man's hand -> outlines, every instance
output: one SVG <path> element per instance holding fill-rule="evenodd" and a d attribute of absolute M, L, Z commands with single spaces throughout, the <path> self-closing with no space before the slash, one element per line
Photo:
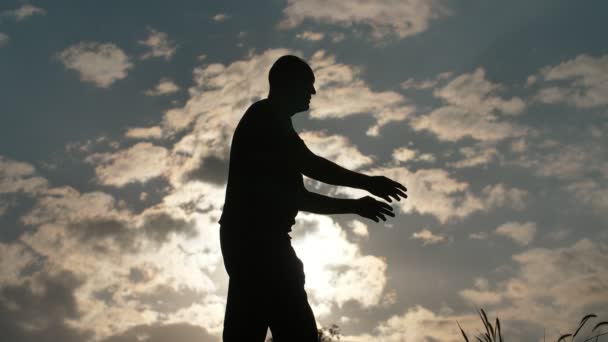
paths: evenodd
<path fill-rule="evenodd" d="M 395 200 L 400 201 L 400 197 L 407 198 L 406 189 L 403 185 L 384 176 L 369 176 L 369 180 L 365 190 L 378 197 L 382 198 L 388 202 L 392 202 L 392 198 L 397 199 Z"/>
<path fill-rule="evenodd" d="M 392 207 L 386 203 L 379 201 L 375 199 L 370 196 L 366 196 L 355 200 L 355 207 L 354 209 L 355 213 L 361 216 L 372 220 L 379 223 L 379 219 L 386 221 L 385 215 L 388 216 L 395 217 Z"/>

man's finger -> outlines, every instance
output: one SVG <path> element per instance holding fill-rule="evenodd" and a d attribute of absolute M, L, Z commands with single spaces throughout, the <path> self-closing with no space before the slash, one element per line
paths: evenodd
<path fill-rule="evenodd" d="M 407 191 L 407 188 L 398 182 L 394 181 L 393 180 L 394 185 L 398 188 L 404 191 Z"/>
<path fill-rule="evenodd" d="M 392 211 L 394 209 L 391 206 L 386 203 L 379 202 L 381 203 L 381 207 L 388 210 Z"/>
<path fill-rule="evenodd" d="M 382 213 L 389 216 L 394 217 L 395 217 L 395 214 L 391 211 L 389 211 L 385 209 L 381 211 L 383 212 Z"/>

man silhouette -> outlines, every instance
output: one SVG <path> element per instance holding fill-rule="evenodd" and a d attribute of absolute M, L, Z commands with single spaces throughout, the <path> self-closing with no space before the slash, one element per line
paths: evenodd
<path fill-rule="evenodd" d="M 225 201 L 220 223 L 220 238 L 225 267 L 229 276 L 229 285 L 223 335 L 223 342 L 251 342 L 264 341 L 267 329 L 271 329 L 274 340 L 280 342 L 318 342 L 317 326 L 304 289 L 305 278 L 302 265 L 291 245 L 289 233 L 299 210 L 320 214 L 354 213 L 377 222 L 393 215 L 392 206 L 368 196 L 357 199 L 338 199 L 311 192 L 304 188 L 302 175 L 330 184 L 363 189 L 388 201 L 407 197 L 405 186 L 382 176 L 368 176 L 345 169 L 312 153 L 295 132 L 290 118 L 297 113 L 308 110 L 311 96 L 315 94 L 313 71 L 306 62 L 295 56 L 287 55 L 279 58 L 270 69 L 269 76 L 270 89 L 268 97 L 251 105 L 240 120 L 233 136 Z"/>

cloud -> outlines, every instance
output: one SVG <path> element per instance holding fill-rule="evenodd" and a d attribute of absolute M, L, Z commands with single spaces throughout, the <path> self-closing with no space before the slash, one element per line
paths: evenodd
<path fill-rule="evenodd" d="M 469 238 L 475 240 L 485 240 L 488 238 L 488 234 L 485 232 L 477 232 L 469 234 Z"/>
<path fill-rule="evenodd" d="M 608 188 L 606 181 L 608 177 L 608 162 L 605 157 L 603 146 L 605 138 L 601 135 L 594 135 L 593 132 L 580 142 L 569 144 L 549 139 L 538 145 L 538 149 L 532 150 L 515 160 L 514 164 L 532 169 L 538 176 L 555 178 L 561 181 L 562 188 L 573 195 L 578 204 L 583 204 L 600 211 L 608 207 Z"/>
<path fill-rule="evenodd" d="M 26 248 L 26 246 L 20 243 L 4 243 L 0 242 L 0 268 L 3 272 L 0 272 L 0 288 L 9 284 L 17 285 L 22 281 L 23 272 L 26 267 L 32 267 L 39 261 L 37 256 L 30 250 Z"/>
<path fill-rule="evenodd" d="M 312 152 L 336 163 L 339 165 L 351 170 L 356 170 L 369 165 L 373 162 L 372 158 L 363 154 L 344 136 L 335 134 L 329 135 L 327 133 L 318 131 L 308 131 L 300 133 L 300 136 Z"/>
<path fill-rule="evenodd" d="M 582 239 L 572 245 L 555 248 L 537 248 L 529 249 L 512 257 L 516 265 L 513 276 L 483 289 L 476 287 L 467 290 L 467 299 L 475 305 L 485 305 L 487 297 L 484 292 L 493 293 L 497 297 L 494 310 L 503 322 L 508 320 L 521 321 L 541 327 L 547 327 L 547 340 L 556 340 L 565 327 L 573 326 L 573 317 L 580 317 L 592 310 L 601 317 L 608 314 L 606 310 L 608 299 L 605 294 L 608 289 L 608 248 L 603 241 L 594 242 L 588 239 Z"/>
<path fill-rule="evenodd" d="M 507 100 L 500 97 L 496 94 L 504 87 L 490 82 L 485 79 L 485 71 L 480 67 L 472 73 L 460 75 L 452 80 L 445 86 L 434 91 L 434 96 L 445 102 L 444 106 L 412 119 L 411 124 L 415 130 L 427 130 L 437 135 L 440 140 L 451 141 L 457 141 L 467 136 L 480 141 L 497 141 L 510 137 L 517 137 L 526 133 L 525 129 L 500 118 L 521 114 L 525 107 L 525 103 L 518 96 Z"/>
<path fill-rule="evenodd" d="M 392 154 L 393 160 L 398 163 L 415 162 L 433 162 L 437 159 L 431 154 L 427 153 L 422 154 L 418 151 L 414 149 L 411 149 L 407 147 L 401 147 L 394 150 Z"/>
<path fill-rule="evenodd" d="M 579 200 L 579 201 L 596 209 L 600 212 L 605 213 L 608 208 L 608 186 L 605 185 L 593 180 L 588 179 L 574 182 L 566 186 L 567 190 L 574 194 L 575 198 Z"/>
<path fill-rule="evenodd" d="M 313 0 L 301 1 L 289 0 L 283 12 L 284 17 L 279 24 L 280 28 L 289 29 L 300 25 L 307 20 L 325 24 L 332 24 L 348 28 L 358 24 L 371 29 L 371 38 L 378 40 L 391 37 L 402 39 L 427 30 L 431 20 L 447 15 L 449 12 L 443 4 L 443 1 L 434 1 L 412 0 L 403 1 L 393 0 L 379 0 L 372 2 L 358 0 L 346 3 L 336 0 L 325 1 L 319 0 Z"/>
<path fill-rule="evenodd" d="M 85 159 L 89 163 L 95 165 L 95 171 L 98 179 L 102 184 L 120 187 L 133 182 L 137 182 L 144 183 L 151 179 L 162 175 L 167 169 L 169 153 L 164 147 L 154 145 L 147 142 L 141 142 L 129 148 L 112 153 L 96 153 L 92 154 Z"/>
<path fill-rule="evenodd" d="M 162 130 L 160 126 L 153 126 L 151 127 L 137 127 L 128 129 L 126 133 L 125 132 L 125 137 L 135 139 L 158 139 L 162 138 Z"/>
<path fill-rule="evenodd" d="M 419 81 L 415 80 L 416 79 L 411 78 L 401 83 L 401 88 L 406 90 L 411 89 L 429 89 L 435 87 L 439 83 L 446 79 L 450 78 L 453 74 L 450 72 L 445 72 L 439 74 L 435 77 L 431 79 L 427 79 Z"/>
<path fill-rule="evenodd" d="M 478 318 L 472 315 L 451 315 L 447 309 L 445 313 L 436 313 L 420 305 L 416 305 L 409 308 L 402 314 L 397 314 L 392 316 L 378 325 L 372 335 L 368 334 L 356 336 L 344 336 L 341 340 L 347 342 L 384 341 L 385 342 L 433 342 L 437 341 L 448 342 L 457 342 L 462 341 L 462 337 L 456 321 L 466 330 L 476 325 Z"/>
<path fill-rule="evenodd" d="M 491 162 L 498 155 L 498 151 L 493 144 L 485 144 L 481 143 L 473 146 L 469 146 L 461 147 L 459 150 L 460 153 L 464 158 L 455 162 L 449 163 L 447 165 L 457 168 L 467 168 L 474 167 L 487 164 Z"/>
<path fill-rule="evenodd" d="M 29 4 L 25 4 L 20 7 L 16 9 L 12 10 L 7 10 L 1 13 L 0 12 L 0 16 L 5 16 L 14 18 L 17 22 L 22 21 L 32 16 L 37 15 L 46 15 L 46 10 Z"/>
<path fill-rule="evenodd" d="M 155 88 L 148 90 L 145 91 L 144 94 L 150 96 L 159 96 L 163 95 L 172 94 L 176 92 L 181 88 L 171 80 L 167 78 L 162 78 L 159 82 L 155 87 Z"/>
<path fill-rule="evenodd" d="M 106 88 L 116 81 L 127 77 L 127 71 L 133 67 L 127 55 L 118 47 L 114 44 L 110 43 L 86 42 L 82 42 L 71 46 L 57 54 L 57 58 L 62 62 L 67 69 L 71 69 L 77 71 L 80 75 L 80 80 L 92 83 L 99 87 Z"/>
<path fill-rule="evenodd" d="M 123 342 L 140 341 L 143 337 L 146 342 L 161 342 L 170 341 L 193 342 L 216 342 L 220 341 L 217 337 L 210 334 L 202 327 L 186 323 L 177 323 L 173 324 L 162 324 L 140 325 L 133 327 L 126 331 L 103 340 L 101 342 Z"/>
<path fill-rule="evenodd" d="M 222 22 L 227 20 L 230 19 L 230 16 L 224 13 L 218 13 L 212 17 L 213 20 L 217 22 Z"/>
<path fill-rule="evenodd" d="M 502 184 L 488 185 L 481 190 L 480 194 L 476 195 L 471 192 L 469 183 L 453 179 L 446 170 L 438 169 L 420 169 L 414 172 L 401 167 L 370 168 L 366 173 L 386 176 L 399 182 L 408 188 L 408 199 L 395 203 L 404 213 L 411 213 L 415 212 L 434 216 L 440 223 L 445 223 L 451 220 L 461 220 L 473 213 L 479 211 L 488 211 L 497 207 L 508 206 L 518 209 L 523 208 L 523 203 L 528 193 L 524 190 L 513 188 L 508 188 Z M 336 191 L 355 196 L 366 194 L 362 191 L 347 188 Z"/>
<path fill-rule="evenodd" d="M 374 256 L 362 254 L 358 245 L 349 241 L 343 228 L 329 217 L 311 214 L 304 214 L 300 213 L 297 218 L 297 223 L 294 230 L 292 243 L 299 257 L 303 262 L 306 275 L 306 288 L 316 315 L 323 316 L 329 314 L 332 305 L 341 306 L 350 301 L 355 301 L 363 307 L 380 305 L 386 281 L 386 263 L 384 259 Z"/>
<path fill-rule="evenodd" d="M 350 224 L 353 233 L 358 236 L 365 237 L 369 236 L 368 226 L 360 221 L 358 220 L 353 220 Z"/>
<path fill-rule="evenodd" d="M 119 208 L 115 200 L 111 195 L 98 191 L 85 193 L 81 193 L 70 187 L 65 187 L 61 188 L 53 188 L 42 195 L 38 196 L 35 204 L 26 214 L 21 217 L 21 221 L 26 225 L 59 224 L 68 224 L 103 218 L 110 220 L 121 221 L 125 220 L 131 213 L 127 210 Z"/>
<path fill-rule="evenodd" d="M 436 244 L 442 242 L 446 240 L 445 236 L 439 234 L 435 234 L 428 229 L 425 228 L 418 232 L 413 233 L 411 238 L 414 239 L 422 240 L 423 242 L 423 246 L 431 245 Z"/>
<path fill-rule="evenodd" d="M 608 105 L 608 55 L 597 57 L 582 54 L 571 60 L 566 61 L 554 66 L 548 66 L 543 68 L 535 78 L 539 79 L 535 83 L 540 85 L 541 87 L 536 96 L 537 100 L 544 103 L 554 104 L 565 103 L 582 109 L 593 108 Z"/>
<path fill-rule="evenodd" d="M 82 280 L 77 278 L 74 274 L 68 271 L 42 271 L 31 276 L 23 277 L 19 283 L 7 285 L 0 287 L 0 325 L 4 340 L 30 342 L 45 340 L 54 341 L 79 342 L 91 338 L 91 332 L 82 331 L 71 326 L 67 321 L 78 320 L 82 315 L 75 296 L 75 292 L 82 284 Z"/>
<path fill-rule="evenodd" d="M 252 103 L 266 96 L 268 89 L 268 70 L 281 55 L 299 53 L 284 49 L 273 49 L 257 54 L 250 54 L 247 59 L 236 61 L 230 64 L 205 64 L 194 69 L 194 85 L 188 89 L 190 97 L 184 106 L 166 111 L 163 118 L 162 129 L 169 136 L 175 135 L 179 132 L 187 131 L 173 148 L 170 175 L 171 184 L 177 187 L 190 178 L 186 176 L 202 166 L 201 162 L 211 157 L 216 161 L 226 159 L 232 134 L 241 116 Z M 310 115 L 317 119 L 342 118 L 354 115 L 373 115 L 378 122 L 369 130 L 376 130 L 387 122 L 403 119 L 412 109 L 401 95 L 392 92 L 376 93 L 370 90 L 364 81 L 359 78 L 353 67 L 336 63 L 334 57 L 321 52 L 314 55 L 310 65 L 316 69 L 318 94 L 313 99 Z M 326 142 L 339 143 L 339 139 L 326 137 Z M 365 162 L 361 158 L 358 163 Z"/>
<path fill-rule="evenodd" d="M 173 41 L 169 40 L 167 33 L 158 31 L 152 28 L 148 28 L 149 36 L 144 40 L 139 40 L 138 43 L 148 48 L 148 51 L 140 55 L 140 59 L 144 60 L 146 59 L 160 57 L 166 60 L 170 60 L 175 53 L 178 47 Z"/>
<path fill-rule="evenodd" d="M 503 298 L 502 293 L 498 293 L 494 291 L 488 290 L 489 284 L 488 279 L 481 277 L 477 277 L 479 278 L 475 278 L 475 289 L 465 289 L 460 291 L 459 294 L 464 300 L 470 303 L 484 307 L 491 305 L 495 305 L 500 303 Z"/>
<path fill-rule="evenodd" d="M 296 34 L 296 38 L 309 41 L 318 41 L 323 40 L 325 36 L 324 33 L 320 32 L 307 31 L 303 31 L 303 32 Z"/>
<path fill-rule="evenodd" d="M 502 225 L 495 229 L 496 234 L 505 236 L 510 238 L 521 246 L 525 246 L 530 244 L 534 238 L 537 228 L 534 222 L 519 223 L 521 222 L 508 222 Z"/>
<path fill-rule="evenodd" d="M 5 46 L 9 44 L 10 38 L 8 34 L 1 32 L 0 33 L 0 48 L 4 47 Z"/>
<path fill-rule="evenodd" d="M 315 73 L 317 93 L 311 102 L 310 117 L 316 119 L 336 119 L 345 118 L 349 116 L 365 114 L 373 116 L 376 120 L 376 124 L 368 129 L 367 135 L 378 136 L 380 128 L 390 122 L 402 121 L 415 109 L 401 94 L 391 91 L 376 92 L 370 89 L 366 82 L 361 79 L 361 72 L 359 68 L 343 64 L 337 63 L 334 56 L 326 54 L 324 50 L 319 50 L 309 59 Z"/>
<path fill-rule="evenodd" d="M 46 179 L 36 175 L 35 169 L 31 164 L 12 160 L 2 156 L 0 156 L 0 194 L 15 193 L 23 193 L 29 195 L 36 195 L 45 191 L 48 187 L 48 183 Z"/>
<path fill-rule="evenodd" d="M 42 264 L 69 271 L 84 280 L 75 297 L 83 315 L 71 323 L 73 327 L 94 333 L 96 340 L 118 334 L 138 325 L 151 325 L 161 323 L 183 323 L 186 318 L 202 327 L 215 334 L 221 326 L 225 300 L 215 294 L 226 280 L 224 274 L 215 272 L 222 265 L 217 232 L 217 222 L 223 198 L 213 195 L 213 187 L 202 184 L 195 188 L 189 186 L 172 193 L 161 202 L 136 214 L 122 208 L 125 204 L 101 192 L 81 193 L 69 188 L 55 188 L 48 191 L 51 195 L 39 197 L 35 205 L 22 219 L 23 223 L 33 226 L 19 238 L 27 248 L 22 251 L 16 247 L 0 249 L 1 256 L 24 256 L 23 268 L 40 259 Z M 201 207 L 208 208 L 204 214 L 194 211 L 187 213 L 180 208 L 187 194 L 196 198 Z M 166 300 L 165 296 L 174 301 L 164 304 L 158 300 Z"/>

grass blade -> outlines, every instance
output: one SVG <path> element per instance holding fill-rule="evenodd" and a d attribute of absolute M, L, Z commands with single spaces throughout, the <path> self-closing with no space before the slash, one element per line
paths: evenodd
<path fill-rule="evenodd" d="M 572 336 L 572 334 L 565 334 L 561 336 L 560 336 L 558 340 L 556 341 L 559 342 L 566 339 L 568 337 Z"/>
<path fill-rule="evenodd" d="M 608 321 L 604 321 L 597 323 L 592 330 L 592 332 L 594 331 L 601 326 L 608 325 Z"/>
<path fill-rule="evenodd" d="M 457 323 L 464 338 L 466 342 L 469 342 L 468 336 L 466 334 L 459 324 L 457 320 Z"/>
<path fill-rule="evenodd" d="M 598 316 L 594 314 L 589 314 L 585 316 L 584 316 L 575 332 L 572 337 L 574 338 L 580 331 L 587 321 L 588 320 L 591 318 L 594 318 Z"/>

